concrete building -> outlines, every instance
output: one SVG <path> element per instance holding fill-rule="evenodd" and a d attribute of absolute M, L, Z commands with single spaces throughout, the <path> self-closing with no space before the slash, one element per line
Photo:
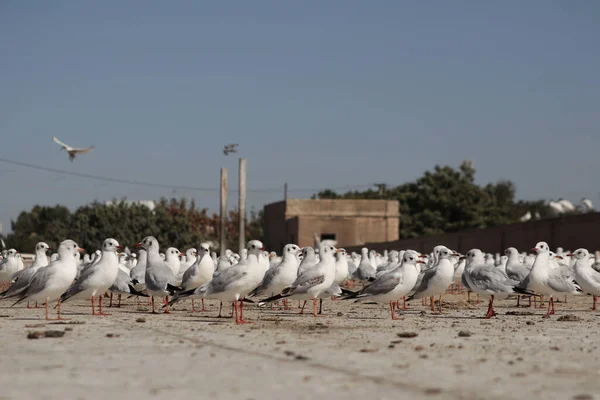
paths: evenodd
<path fill-rule="evenodd" d="M 315 233 L 319 240 L 335 240 L 339 247 L 360 245 L 367 242 L 388 241 L 399 240 L 399 202 L 384 200 L 336 200 L 289 199 L 264 206 L 264 234 L 265 244 L 269 250 L 281 251 L 284 245 L 288 243 L 295 243 L 301 246 L 313 246 L 315 241 Z"/>

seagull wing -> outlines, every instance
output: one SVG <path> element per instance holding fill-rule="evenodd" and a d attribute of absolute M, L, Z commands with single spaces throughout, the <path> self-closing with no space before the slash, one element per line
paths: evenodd
<path fill-rule="evenodd" d="M 76 153 L 79 154 L 85 154 L 89 152 L 94 149 L 94 146 L 91 146 L 87 148 L 72 148 L 71 151 Z"/>
<path fill-rule="evenodd" d="M 70 146 L 61 141 L 55 136 L 52 137 L 52 138 L 54 142 L 58 144 L 64 148 L 69 151 L 74 149 Z"/>

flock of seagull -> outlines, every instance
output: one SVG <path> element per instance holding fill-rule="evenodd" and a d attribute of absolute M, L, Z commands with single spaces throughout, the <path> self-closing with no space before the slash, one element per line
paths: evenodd
<path fill-rule="evenodd" d="M 301 314 L 307 301 L 312 300 L 314 317 L 322 313 L 322 299 L 368 301 L 389 304 L 392 319 L 398 319 L 396 313 L 402 299 L 404 309 L 408 300 L 429 298 L 432 311 L 442 312 L 442 297 L 449 288 L 460 288 L 490 299 L 485 318 L 495 317 L 494 300 L 515 296 L 528 296 L 530 300 L 542 296 L 549 297 L 547 317 L 555 313 L 554 298 L 559 295 L 587 293 L 593 296 L 595 311 L 600 288 L 600 254 L 591 255 L 586 249 L 552 252 L 546 242 L 540 242 L 529 252 L 519 252 L 515 247 L 508 248 L 502 256 L 483 253 L 480 249 L 472 249 L 463 255 L 442 245 L 436 246 L 430 254 L 422 254 L 413 250 L 385 251 L 383 255 L 363 247 L 361 254 L 349 254 L 324 241 L 316 248 L 286 244 L 281 255 L 267 252 L 259 240 L 251 240 L 240 255 L 228 250 L 220 257 L 210 250 L 209 244 L 203 242 L 198 249 L 190 248 L 183 255 L 177 248 L 169 248 L 162 254 L 157 239 L 149 235 L 136 245 L 138 254 L 132 253 L 113 238 L 105 239 L 101 248 L 89 256 L 74 240 L 64 240 L 48 260 L 47 252 L 52 250 L 45 242 L 39 242 L 35 248 L 35 260 L 29 268 L 25 268 L 20 253 L 14 249 L 3 251 L 0 264 L 1 299 L 14 299 L 13 306 L 26 301 L 28 309 L 44 302 L 46 320 L 50 319 L 48 307 L 50 302 L 57 301 L 58 319 L 61 319 L 61 304 L 77 298 L 91 299 L 92 315 L 105 315 L 102 299 L 110 293 L 110 306 L 116 293 L 120 305 L 122 295 L 149 298 L 153 313 L 157 313 L 156 297 L 165 313 L 176 303 L 190 298 L 193 312 L 205 311 L 204 299 L 215 299 L 221 301 L 220 316 L 223 303 L 232 304 L 232 314 L 238 324 L 248 323 L 243 314 L 244 303 L 253 303 L 259 307 L 281 301 L 284 309 L 290 309 L 289 300 L 304 300 Z M 202 309 L 196 309 L 195 300 L 200 300 Z M 98 299 L 98 312 L 94 303 Z M 353 290 L 358 284 L 361 290 Z"/>

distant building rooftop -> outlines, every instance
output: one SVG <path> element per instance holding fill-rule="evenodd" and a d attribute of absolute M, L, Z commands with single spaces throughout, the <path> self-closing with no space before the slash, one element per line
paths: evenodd
<path fill-rule="evenodd" d="M 359 245 L 369 242 L 377 241 L 398 240 L 399 236 L 399 202 L 395 200 L 365 200 L 289 199 L 264 206 L 265 244 L 268 249 L 280 251 L 286 243 L 295 243 L 303 247 L 308 245 L 313 246 L 316 241 L 327 240 L 334 240 L 338 243 L 338 247 Z"/>

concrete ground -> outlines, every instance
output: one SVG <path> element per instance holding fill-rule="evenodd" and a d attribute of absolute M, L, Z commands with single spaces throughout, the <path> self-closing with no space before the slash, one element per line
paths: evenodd
<path fill-rule="evenodd" d="M 120 308 L 111 309 L 112 316 L 91 317 L 88 302 L 80 301 L 64 304 L 63 313 L 72 320 L 58 323 L 42 321 L 44 309 L 9 308 L 10 301 L 0 302 L 0 334 L 3 340 L 0 399 L 42 399 L 171 398 L 250 399 L 367 398 L 371 399 L 424 398 L 447 399 L 600 399 L 600 340 L 598 333 L 600 322 L 595 312 L 590 311 L 592 300 L 590 296 L 570 296 L 567 304 L 557 303 L 558 313 L 550 318 L 542 318 L 544 311 L 531 308 L 516 308 L 512 299 L 497 303 L 497 318 L 483 320 L 487 305 L 466 303 L 466 295 L 446 295 L 447 307 L 444 314 L 434 314 L 415 300 L 397 322 L 390 319 L 388 306 L 378 304 L 357 304 L 347 301 L 324 301 L 326 317 L 316 319 L 311 315 L 298 315 L 296 301 L 292 311 L 261 309 L 248 305 L 244 314 L 254 324 L 237 326 L 229 318 L 216 318 L 219 303 L 207 302 L 208 313 L 190 313 L 188 301 L 177 306 L 171 315 L 150 315 L 146 305 L 137 306 L 132 298 Z M 30 339 L 26 335 L 51 330 L 65 332 L 63 337 Z M 564 315 L 572 315 L 574 320 L 558 321 Z M 467 331 L 469 336 L 459 336 L 459 331 Z"/>

